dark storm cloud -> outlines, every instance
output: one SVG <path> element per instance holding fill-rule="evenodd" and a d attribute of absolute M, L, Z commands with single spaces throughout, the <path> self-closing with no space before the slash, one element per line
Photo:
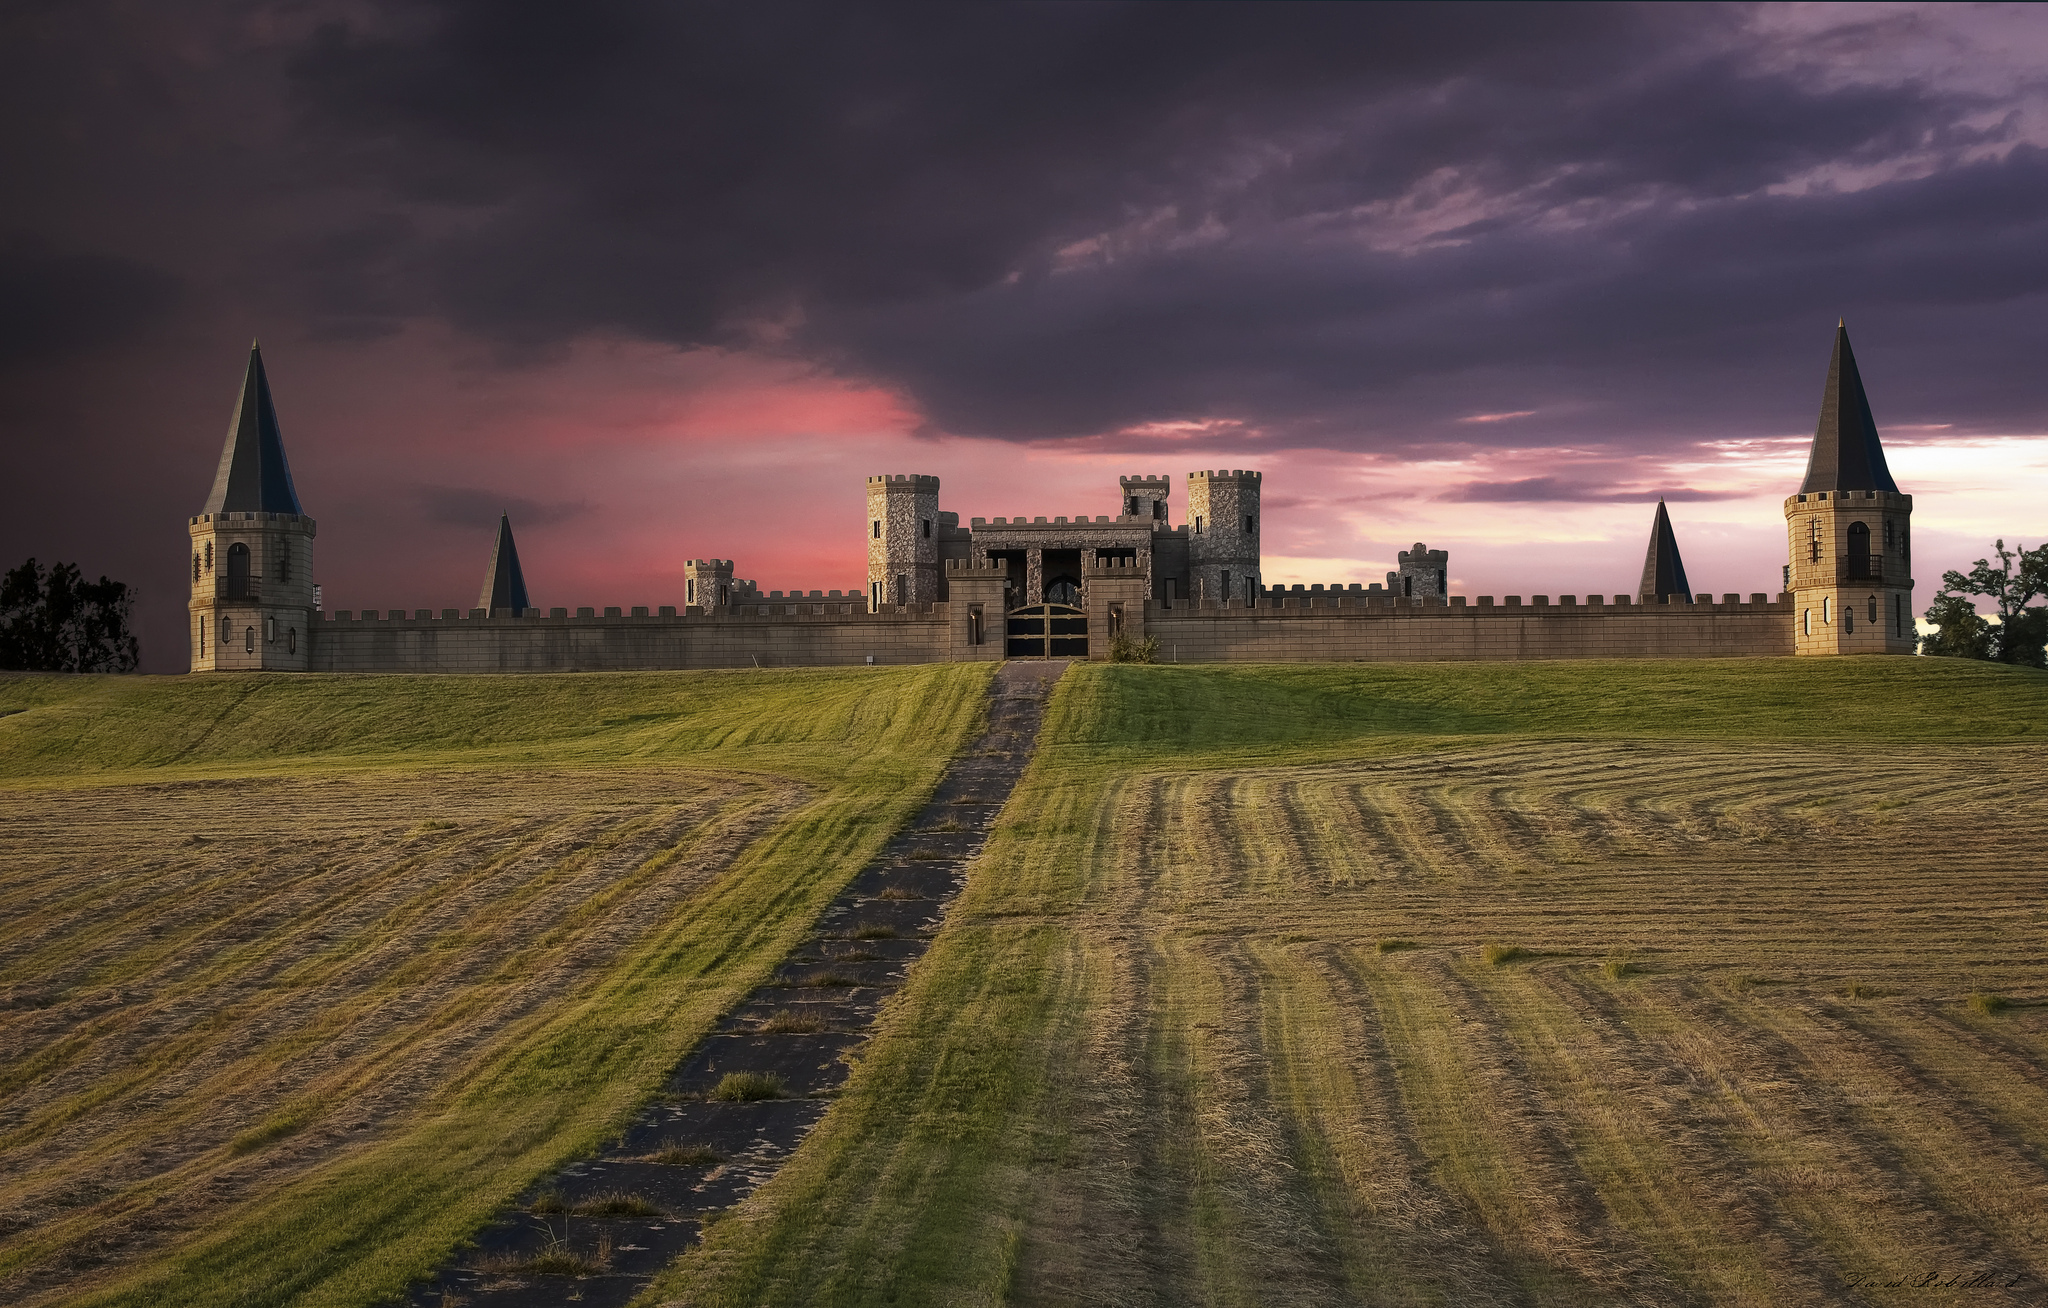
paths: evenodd
<path fill-rule="evenodd" d="M 184 288 L 176 277 L 138 261 L 114 255 L 58 252 L 37 237 L 21 236 L 0 245 L 0 368 L 75 354 L 126 342 L 166 320 L 184 298 Z"/>
<path fill-rule="evenodd" d="M 330 334 L 377 333 L 413 314 L 437 314 L 503 342 L 541 347 L 596 328 L 675 342 L 772 342 L 905 387 L 939 430 L 1022 439 L 1077 435 L 1169 419 L 1230 417 L 1282 444 L 1398 445 L 1474 409 L 1538 409 L 1537 420 L 1484 439 L 1562 438 L 1611 429 L 1621 414 L 1672 438 L 1755 418 L 1729 394 L 1730 376 L 1773 371 L 1741 399 L 1803 414 L 1834 315 L 1881 320 L 1897 345 L 1952 350 L 1953 334 L 1927 310 L 1974 306 L 2001 323 L 2043 289 L 2047 166 L 2034 148 L 1962 162 L 2012 130 L 1983 97 L 1899 85 L 1833 85 L 1808 67 L 1762 70 L 1732 8 L 1265 6 L 797 7 L 473 4 L 407 11 L 381 29 L 333 23 L 312 34 L 290 64 L 299 141 L 387 211 L 308 250 L 309 286 Z M 1986 416 L 2040 420 L 2039 389 L 2007 382 L 1972 394 Z M 1827 175 L 1911 159 L 1919 176 L 1838 190 Z M 431 231 L 395 214 L 405 208 L 465 216 Z M 1802 195 L 1768 189 L 1818 174 Z M 1908 378 L 1903 413 L 1925 406 Z"/>
<path fill-rule="evenodd" d="M 495 527 L 501 513 L 510 516 L 516 528 L 541 526 L 574 519 L 588 514 L 593 510 L 587 502 L 543 501 L 508 495 L 480 488 L 430 485 L 419 489 L 418 498 L 430 520 L 447 525 L 465 527 Z"/>

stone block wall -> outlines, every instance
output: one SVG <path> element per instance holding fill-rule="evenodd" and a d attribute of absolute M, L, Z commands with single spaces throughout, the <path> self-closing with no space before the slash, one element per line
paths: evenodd
<path fill-rule="evenodd" d="M 1694 603 L 1639 604 L 1622 595 L 1609 602 L 1538 596 L 1525 605 L 1518 596 L 1496 605 L 1492 598 L 1413 601 L 1381 593 L 1268 593 L 1256 609 L 1228 608 L 1208 603 L 1168 610 L 1147 606 L 1144 632 L 1160 638 L 1159 659 L 1170 662 L 1513 661 L 1537 659 L 1767 657 L 1794 653 L 1791 598 L 1699 596 Z"/>

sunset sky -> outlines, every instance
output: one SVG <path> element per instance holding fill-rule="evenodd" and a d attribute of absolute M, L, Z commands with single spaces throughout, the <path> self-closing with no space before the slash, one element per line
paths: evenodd
<path fill-rule="evenodd" d="M 1619 593 L 1634 589 L 1656 498 L 1666 497 L 1696 591 L 1776 591 L 1785 549 L 1780 501 L 1800 480 L 1838 317 L 1846 320 L 1899 486 L 1915 495 L 1917 600 L 1992 541 L 2048 537 L 2048 6 L 1405 6 L 338 3 L 137 4 L 13 4 L 0 13 L 0 443 L 10 510 L 0 517 L 0 564 L 58 557 L 135 584 L 147 670 L 183 668 L 185 523 L 208 491 L 252 336 L 260 337 L 330 609 L 473 605 L 501 508 L 511 513 L 537 605 L 679 604 L 683 559 L 730 556 L 765 588 L 865 589 L 862 478 L 878 472 L 938 474 L 942 507 L 969 516 L 1114 513 L 1118 473 L 1171 473 L 1177 522 L 1190 469 L 1263 469 L 1269 582 L 1373 582 L 1416 539 L 1450 551 L 1454 594 Z"/>

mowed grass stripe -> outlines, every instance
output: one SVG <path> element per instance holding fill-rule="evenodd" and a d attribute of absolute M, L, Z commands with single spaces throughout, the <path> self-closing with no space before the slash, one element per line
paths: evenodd
<path fill-rule="evenodd" d="M 23 696 L 44 706 L 0 719 L 0 814 L 48 834 L 0 859 L 0 892 L 70 877 L 72 894 L 36 894 L 34 910 L 52 918 L 33 941 L 0 940 L 0 964 L 33 983 L 27 1004 L 6 1013 L 0 1048 L 77 1046 L 79 1083 L 45 1076 L 0 1101 L 0 1122 L 21 1124 L 26 1103 L 100 1096 L 84 1113 L 5 1154 L 16 1224 L 0 1242 L 0 1296 L 17 1303 L 373 1303 L 444 1259 L 456 1239 L 524 1185 L 615 1128 L 725 1006 L 759 980 L 922 797 L 982 713 L 987 667 L 792 674 L 557 678 L 243 679 L 240 732 L 202 731 L 169 755 L 137 743 L 221 698 L 209 679 L 64 681 L 0 678 L 0 705 Z M 77 820 L 87 795 L 114 796 L 122 820 L 96 827 Z M 94 870 L 117 871 L 118 911 L 94 918 Z M 151 1074 L 107 1097 L 122 1065 Z M 206 843 L 159 851 L 165 829 Z M 316 722 L 346 734 L 339 750 L 324 744 Z"/>
<path fill-rule="evenodd" d="M 1036 762 L 967 893 L 980 918 L 951 920 L 932 958 L 998 923 L 1049 933 L 1042 969 L 992 948 L 966 973 L 911 990 L 868 1065 L 910 1031 L 950 1031 L 972 996 L 1009 986 L 1037 1024 L 1001 1033 L 1050 1068 L 980 1099 L 989 1116 L 956 1129 L 1013 1141 L 958 1162 L 985 1184 L 984 1220 L 893 1206 L 847 1171 L 843 1190 L 804 1190 L 801 1212 L 772 1184 L 679 1265 L 661 1292 L 688 1303 L 799 1303 L 831 1284 L 842 1302 L 953 1302 L 998 1290 L 1014 1302 L 1205 1302 L 1277 1298 L 1343 1293 L 1363 1302 L 1846 1302 L 1872 1277 L 2027 1261 L 2016 1236 L 1958 1206 L 1843 1108 L 1852 1078 L 1841 1060 L 1810 1062 L 1780 1025 L 1804 1011 L 1885 1018 L 1927 1009 L 2039 1073 L 2048 979 L 2037 863 L 2012 838 L 2048 820 L 2035 732 L 2048 728 L 2048 678 L 1903 660 L 1783 661 L 1741 665 L 1492 665 L 1481 668 L 1075 668 L 1060 691 Z M 840 1106 L 875 1128 L 813 1137 L 792 1169 L 830 1169 L 835 1152 L 925 1157 L 923 1145 L 878 1110 L 941 1096 L 939 1087 L 857 1075 Z M 942 1230 L 1004 1273 L 994 1282 L 899 1253 Z M 1853 750 L 1800 711 L 1852 685 L 1858 707 Z M 2010 1137 L 1987 1165 L 2017 1195 L 2040 1184 L 2039 1156 Z M 1424 1259 L 1440 1237 L 1473 1252 L 1458 1277 L 1363 1265 L 1367 1259 Z M 2019 1001 L 1996 1017 L 1964 1014 L 1974 989 Z M 867 1226 L 897 1233 L 852 1251 L 828 1232 Z M 801 1239 L 804 1252 L 769 1280 L 750 1271 Z M 1381 1218 L 1396 1194 L 1428 1219 Z M 1266 1230 L 1276 1211 L 1297 1228 L 1290 1244 Z M 1481 952 L 1489 942 L 1520 949 L 1496 967 Z M 1088 1290 L 1082 1265 L 1104 1268 L 1105 1289 Z M 1144 1057 L 1129 1055 L 1141 1011 Z"/>

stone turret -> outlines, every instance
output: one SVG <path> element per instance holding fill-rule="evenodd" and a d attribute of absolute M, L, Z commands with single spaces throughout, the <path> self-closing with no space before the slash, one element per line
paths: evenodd
<path fill-rule="evenodd" d="M 235 670 L 306 670 L 315 611 L 312 549 L 315 521 L 303 514 L 293 483 L 259 346 L 253 345 L 213 486 L 200 514 L 187 519 L 191 547 L 189 612 L 192 671 Z"/>
<path fill-rule="evenodd" d="M 1680 602 L 1691 602 L 1692 595 L 1665 503 L 1660 498 L 1654 517 L 1638 594 L 1646 602 L 1668 602 L 1675 597 Z"/>
<path fill-rule="evenodd" d="M 491 561 L 484 579 L 477 606 L 491 616 L 524 616 L 531 606 L 507 513 L 502 515 Z"/>
<path fill-rule="evenodd" d="M 1447 593 L 1448 552 L 1444 550 L 1429 550 L 1423 542 L 1416 542 L 1411 550 L 1399 552 L 1397 556 L 1398 569 L 1386 574 L 1387 590 L 1393 594 L 1406 598 L 1443 598 Z"/>
<path fill-rule="evenodd" d="M 1787 588 L 1795 596 L 1795 650 L 1802 655 L 1865 653 L 1910 654 L 1916 647 L 1910 556 L 1911 496 L 1900 492 L 1889 470 L 1844 324 L 1839 325 L 1807 472 L 1799 492 L 1783 502 L 1788 532 Z"/>
<path fill-rule="evenodd" d="M 734 602 L 736 593 L 733 559 L 690 559 L 685 561 L 686 604 L 710 613 L 727 608 Z"/>
<path fill-rule="evenodd" d="M 1120 488 L 1123 499 L 1121 517 L 1154 521 L 1163 527 L 1169 524 L 1168 501 L 1170 490 L 1170 478 L 1165 475 L 1134 475 L 1119 477 Z"/>
<path fill-rule="evenodd" d="M 1260 590 L 1260 501 L 1261 475 L 1258 471 L 1218 470 L 1188 473 L 1189 573 L 1192 595 L 1207 603 L 1218 601 L 1239 606 L 1251 606 Z"/>
<path fill-rule="evenodd" d="M 903 604 L 930 604 L 939 600 L 939 477 L 923 475 L 870 476 L 867 481 L 869 606 L 872 611 Z"/>

